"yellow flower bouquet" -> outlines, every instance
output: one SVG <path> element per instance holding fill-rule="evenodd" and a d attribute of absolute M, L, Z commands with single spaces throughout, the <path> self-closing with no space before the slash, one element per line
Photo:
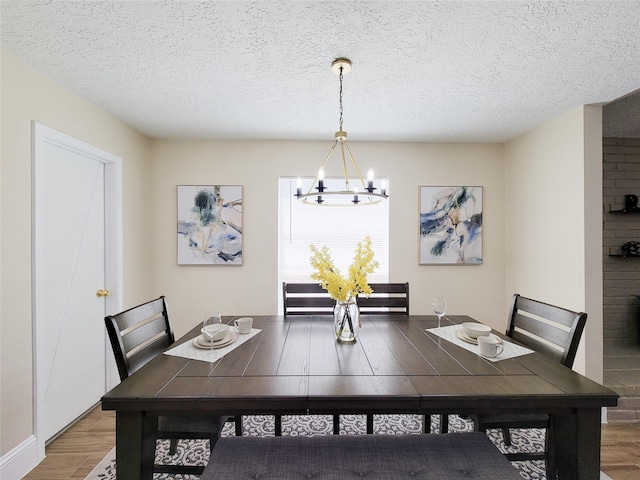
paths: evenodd
<path fill-rule="evenodd" d="M 367 275 L 372 273 L 380 265 L 374 258 L 374 253 L 371 247 L 372 243 L 370 237 L 365 237 L 357 246 L 353 262 L 349 268 L 349 276 L 345 278 L 335 266 L 326 246 L 319 249 L 313 244 L 309 247 L 313 253 L 310 260 L 315 272 L 311 274 L 311 279 L 317 280 L 322 288 L 326 290 L 332 298 L 339 302 L 346 303 L 350 297 L 352 298 L 361 293 L 368 296 L 373 292 L 367 282 Z"/>
<path fill-rule="evenodd" d="M 336 333 L 341 341 L 354 341 L 356 334 L 353 323 L 358 324 L 353 317 L 358 314 L 355 299 L 359 293 L 369 296 L 373 291 L 367 281 L 367 275 L 371 274 L 380 265 L 374 258 L 374 253 L 371 247 L 372 243 L 370 237 L 367 237 L 357 244 L 353 262 L 350 266 L 347 277 L 343 276 L 335 266 L 326 246 L 318 248 L 314 245 L 309 246 L 313 254 L 310 261 L 314 271 L 311 275 L 311 279 L 318 281 L 321 287 L 326 290 L 337 303 L 336 308 Z"/>

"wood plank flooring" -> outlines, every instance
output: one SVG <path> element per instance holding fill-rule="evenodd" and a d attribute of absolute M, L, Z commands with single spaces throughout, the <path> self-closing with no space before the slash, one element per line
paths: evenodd
<path fill-rule="evenodd" d="M 115 445 L 115 411 L 102 411 L 101 407 L 97 406 L 48 445 L 45 449 L 46 458 L 23 478 L 30 480 L 84 479 L 91 471 Z"/>
<path fill-rule="evenodd" d="M 614 480 L 636 480 L 640 478 L 640 423 L 610 423 L 602 426 L 601 457 L 601 470 Z"/>
<path fill-rule="evenodd" d="M 83 479 L 115 445 L 115 416 L 113 411 L 103 411 L 99 405 L 46 447 L 46 458 L 23 479 L 26 480 L 42 480 Z M 640 423 L 618 423 L 602 425 L 601 469 L 614 480 L 635 480 L 640 478 Z"/>

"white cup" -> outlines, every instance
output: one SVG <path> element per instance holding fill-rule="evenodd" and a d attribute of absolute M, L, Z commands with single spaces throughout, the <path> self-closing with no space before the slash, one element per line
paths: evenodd
<path fill-rule="evenodd" d="M 243 317 L 234 321 L 234 325 L 237 327 L 240 334 L 247 334 L 251 332 L 253 319 L 250 317 Z"/>
<path fill-rule="evenodd" d="M 495 337 L 491 336 L 481 336 L 477 338 L 479 350 L 479 353 L 483 356 L 491 358 L 498 356 L 502 352 L 504 348 L 499 339 Z"/>

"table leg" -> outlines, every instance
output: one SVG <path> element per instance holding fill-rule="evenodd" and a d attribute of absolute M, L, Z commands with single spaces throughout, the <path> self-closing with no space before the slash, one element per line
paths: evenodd
<path fill-rule="evenodd" d="M 373 414 L 367 414 L 366 417 L 366 433 L 369 434 L 373 434 L 373 429 L 374 419 Z"/>
<path fill-rule="evenodd" d="M 281 436 L 282 434 L 282 416 L 278 414 L 276 414 L 274 419 L 275 435 L 276 436 Z"/>
<path fill-rule="evenodd" d="M 440 433 L 448 433 L 449 427 L 449 415 L 447 414 L 440 414 Z"/>
<path fill-rule="evenodd" d="M 570 479 L 591 480 L 599 480 L 600 476 L 601 413 L 600 408 L 590 408 L 588 409 L 579 409 L 575 412 L 570 414 L 559 414 L 553 415 L 552 422 L 558 473 L 558 480 Z"/>
<path fill-rule="evenodd" d="M 119 480 L 152 480 L 155 452 L 155 439 L 157 435 L 157 416 L 146 416 L 141 412 L 130 412 L 116 411 L 116 475 Z"/>

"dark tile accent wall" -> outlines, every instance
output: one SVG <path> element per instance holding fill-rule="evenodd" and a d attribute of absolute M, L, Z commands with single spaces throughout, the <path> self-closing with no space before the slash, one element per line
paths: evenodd
<path fill-rule="evenodd" d="M 636 295 L 640 295 L 640 257 L 635 258 L 612 256 L 621 253 L 620 248 L 624 243 L 631 241 L 640 241 L 640 213 L 630 214 L 618 214 L 610 212 L 625 209 L 625 195 L 630 194 L 640 196 L 640 138 L 620 138 L 608 137 L 603 139 L 603 249 L 604 257 L 603 261 L 604 339 L 605 345 L 626 344 L 638 343 L 639 333 L 638 317 L 639 305 Z"/>

